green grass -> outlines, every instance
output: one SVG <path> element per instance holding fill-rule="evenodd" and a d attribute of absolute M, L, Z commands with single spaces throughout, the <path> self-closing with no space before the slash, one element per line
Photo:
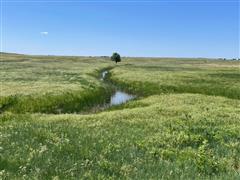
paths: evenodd
<path fill-rule="evenodd" d="M 106 59 L 100 58 L 99 59 L 83 57 L 82 58 L 76 57 L 61 57 L 39 56 L 4 55 L 1 57 L 0 76 L 1 87 L 0 100 L 0 110 L 3 111 L 7 110 L 18 113 L 31 112 L 54 113 L 72 113 L 81 111 L 96 104 L 103 103 L 110 94 L 111 92 L 108 88 L 95 77 L 99 70 L 108 67 L 109 63 Z"/>
<path fill-rule="evenodd" d="M 118 83 L 124 88 L 126 88 L 130 91 L 143 95 L 147 95 L 163 93 L 197 93 L 209 95 L 223 96 L 235 99 L 240 99 L 240 63 L 236 61 L 221 61 L 202 59 L 189 59 L 185 60 L 179 59 L 149 59 L 127 59 L 125 64 L 116 68 L 111 71 L 113 76 L 112 80 Z"/>
<path fill-rule="evenodd" d="M 115 65 L 106 58 L 64 57 L 45 57 L 4 54 L 1 64 L 0 78 L 2 87 L 0 101 L 6 107 L 0 117 L 0 179 L 105 179 L 227 179 L 240 179 L 240 136 L 239 63 L 232 61 L 221 61 L 202 59 L 163 59 L 125 58 L 120 64 Z M 120 87 L 138 95 L 138 99 L 116 107 L 94 114 L 76 114 L 73 112 L 81 112 L 104 101 L 111 91 L 107 85 L 98 80 L 99 70 L 111 67 L 110 81 L 117 83 Z M 17 90 L 11 88 L 15 86 Z"/>

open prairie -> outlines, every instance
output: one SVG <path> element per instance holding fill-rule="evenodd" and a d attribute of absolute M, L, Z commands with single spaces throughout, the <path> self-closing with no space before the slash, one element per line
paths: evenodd
<path fill-rule="evenodd" d="M 240 66 L 239 61 L 232 61 L 208 59 L 141 58 L 122 58 L 122 62 L 116 64 L 107 57 L 73 57 L 51 56 L 33 56 L 2 53 L 0 61 L 0 174 L 0 179 L 85 179 L 181 179 L 240 179 Z M 102 108 L 109 100 L 114 90 L 113 85 L 118 88 L 136 96 L 137 98 L 120 105 Z M 108 70 L 107 81 L 100 80 L 103 70 Z"/>

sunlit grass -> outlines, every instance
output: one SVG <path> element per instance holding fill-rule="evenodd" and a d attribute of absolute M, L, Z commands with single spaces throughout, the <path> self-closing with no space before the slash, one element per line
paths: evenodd
<path fill-rule="evenodd" d="M 85 108 L 99 103 L 103 103 L 110 92 L 95 76 L 98 71 L 109 66 L 110 62 L 103 58 L 101 59 L 82 57 L 60 57 L 40 56 L 8 55 L 4 54 L 0 60 L 1 63 L 0 72 L 1 90 L 0 95 L 0 109 L 3 111 L 8 110 L 14 112 L 39 112 L 50 113 L 73 112 L 77 112 L 81 111 Z M 101 98 L 96 98 L 97 96 Z"/>
<path fill-rule="evenodd" d="M 1 107 L 0 122 L 0 179 L 103 179 L 239 179 L 240 165 L 240 136 L 239 63 L 232 61 L 218 61 L 203 59 L 170 59 L 124 58 L 122 62 L 116 65 L 106 58 L 30 56 L 14 55 L 3 55 L 0 69 L 1 90 L 0 103 Z M 119 86 L 138 95 L 138 99 L 94 114 L 77 114 L 105 101 L 111 93 L 111 88 L 99 80 L 99 71 L 111 67 L 110 81 L 117 82 Z"/>
<path fill-rule="evenodd" d="M 205 177 L 226 178 L 238 177 L 237 173 L 239 166 L 239 122 L 240 118 L 239 101 L 225 98 L 218 98 L 201 95 L 182 94 L 180 95 L 164 95 L 154 96 L 135 102 L 128 103 L 134 108 L 101 113 L 96 115 L 22 115 L 6 114 L 2 116 L 1 141 L 2 169 L 6 169 L 2 175 L 11 177 L 17 174 L 21 176 L 48 178 L 56 176 L 60 178 L 73 177 L 99 177 L 103 178 L 116 177 L 145 178 L 182 178 L 201 178 Z M 139 107 L 133 107 L 136 102 Z M 145 104 L 142 108 L 140 104 Z"/>
<path fill-rule="evenodd" d="M 116 67 L 111 71 L 112 75 L 111 79 L 130 91 L 145 95 L 164 93 L 182 93 L 186 92 L 191 93 L 197 93 L 210 95 L 223 96 L 235 99 L 240 99 L 240 64 L 238 61 L 234 61 L 226 62 L 228 61 L 205 60 L 197 59 L 193 60 L 189 59 L 185 60 L 177 59 L 179 60 L 169 59 L 154 59 L 149 61 L 146 59 L 137 59 L 139 60 L 127 59 L 124 65 Z"/>

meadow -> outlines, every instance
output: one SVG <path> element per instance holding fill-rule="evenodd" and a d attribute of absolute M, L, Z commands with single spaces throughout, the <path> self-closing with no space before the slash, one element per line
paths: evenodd
<path fill-rule="evenodd" d="M 3 53 L 0 60 L 0 80 L 1 84 L 0 101 L 0 179 L 7 179 L 240 179 L 240 66 L 239 61 L 229 61 L 209 59 L 151 58 L 123 58 L 121 63 L 116 64 L 110 61 L 108 57 L 71 57 L 49 56 L 33 56 Z M 137 99 L 130 101 L 125 104 L 104 109 L 98 108 L 108 100 L 112 92 L 111 83 L 128 92 L 137 95 Z M 100 80 L 100 72 L 105 69 L 109 70 L 108 84 Z"/>

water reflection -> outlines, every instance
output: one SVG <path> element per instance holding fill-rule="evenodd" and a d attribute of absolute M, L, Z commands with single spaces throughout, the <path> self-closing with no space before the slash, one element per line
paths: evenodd
<path fill-rule="evenodd" d="M 136 97 L 134 97 L 134 96 L 121 91 L 117 91 L 111 96 L 110 105 L 118 105 L 126 102 Z"/>
<path fill-rule="evenodd" d="M 120 90 L 116 90 L 114 94 L 112 94 L 110 101 L 110 106 L 117 105 L 124 103 L 130 100 L 135 98 L 137 96 L 131 95 L 129 94 Z M 106 77 L 106 76 L 108 73 L 108 71 L 103 71 L 102 74 L 101 80 L 103 81 Z"/>
<path fill-rule="evenodd" d="M 109 71 L 104 71 L 102 72 L 102 76 L 101 80 L 103 81 L 105 78 L 108 72 Z"/>

